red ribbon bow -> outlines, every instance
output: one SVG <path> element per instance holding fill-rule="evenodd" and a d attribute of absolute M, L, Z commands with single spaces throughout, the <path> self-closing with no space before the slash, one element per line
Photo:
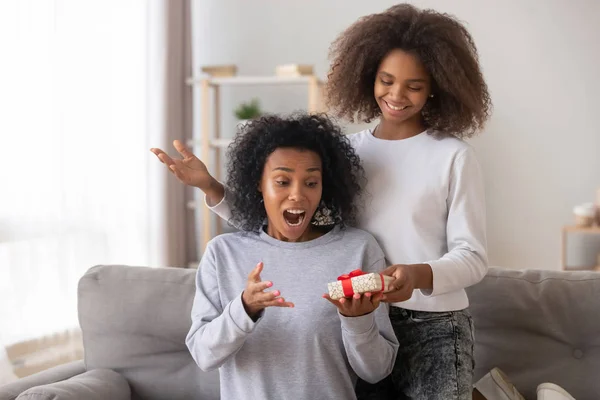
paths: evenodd
<path fill-rule="evenodd" d="M 342 275 L 337 278 L 338 281 L 341 281 L 343 292 L 345 297 L 349 297 L 353 295 L 354 293 L 351 281 L 351 278 L 363 275 L 366 273 L 359 269 L 356 269 L 347 274 Z"/>

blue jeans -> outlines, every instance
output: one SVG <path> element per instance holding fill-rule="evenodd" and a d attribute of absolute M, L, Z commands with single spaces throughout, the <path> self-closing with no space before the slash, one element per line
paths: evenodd
<path fill-rule="evenodd" d="M 472 319 L 467 310 L 448 312 L 426 312 L 409 310 L 391 306 L 390 311 L 390 318 L 400 346 L 392 374 L 373 386 L 359 379 L 356 388 L 356 393 L 359 400 L 409 399 L 422 400 L 454 400 L 471 399 L 474 362 L 473 353 L 474 340 Z"/>

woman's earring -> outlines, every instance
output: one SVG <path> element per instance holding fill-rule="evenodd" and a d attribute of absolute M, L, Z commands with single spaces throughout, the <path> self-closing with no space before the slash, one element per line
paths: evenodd
<path fill-rule="evenodd" d="M 430 94 L 429 97 L 432 98 L 434 97 L 434 94 Z"/>
<path fill-rule="evenodd" d="M 328 209 L 322 200 L 319 206 L 313 217 L 312 224 L 318 226 L 326 226 L 331 225 L 335 222 L 331 216 L 331 211 Z"/>

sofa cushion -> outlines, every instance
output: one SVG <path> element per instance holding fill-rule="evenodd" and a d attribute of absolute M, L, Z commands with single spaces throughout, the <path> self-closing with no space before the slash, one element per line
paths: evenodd
<path fill-rule="evenodd" d="M 502 369 L 526 398 L 536 398 L 536 386 L 544 382 L 551 382 L 562 386 L 576 398 L 596 398 L 600 390 L 600 289 L 600 272 L 575 272 L 531 270 L 512 270 L 491 268 L 486 277 L 478 284 L 468 289 L 471 313 L 475 324 L 475 382 L 494 367 Z"/>
<path fill-rule="evenodd" d="M 195 269 L 131 267 L 114 265 L 110 266 L 98 266 L 91 269 L 81 278 L 78 291 L 79 303 L 78 308 L 85 352 L 85 362 L 87 369 L 108 368 L 115 370 L 126 378 L 132 390 L 132 398 L 148 400 L 170 399 L 174 400 L 195 398 L 211 400 L 219 398 L 219 381 L 218 372 L 204 373 L 197 367 L 186 346 L 185 339 L 191 325 L 191 308 L 195 291 Z"/>
<path fill-rule="evenodd" d="M 45 385 L 37 386 L 29 389 L 19 395 L 16 400 L 79 400 L 83 399 L 90 400 L 129 400 L 131 397 L 131 392 L 128 384 L 126 380 L 116 372 L 109 370 L 102 370 L 98 369 L 89 371 L 66 380 Z"/>
<path fill-rule="evenodd" d="M 65 380 L 85 372 L 85 367 L 82 360 L 78 360 L 70 363 L 59 365 L 54 367 L 34 374 L 17 380 L 13 382 L 0 386 L 0 400 L 14 400 L 24 391 L 35 386 L 44 385 Z"/>

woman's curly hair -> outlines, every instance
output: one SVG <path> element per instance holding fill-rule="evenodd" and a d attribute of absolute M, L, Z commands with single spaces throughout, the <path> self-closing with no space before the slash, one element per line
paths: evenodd
<path fill-rule="evenodd" d="M 462 138 L 472 136 L 483 127 L 491 112 L 491 99 L 479 64 L 477 49 L 471 36 L 465 27 L 452 16 L 431 10 L 421 10 L 409 4 L 398 4 L 381 13 L 365 16 L 346 29 L 332 44 L 329 55 L 332 60 L 332 65 L 328 75 L 327 91 L 328 103 L 337 116 L 356 121 L 369 122 L 382 114 L 373 95 L 377 71 L 382 60 L 391 50 L 398 49 L 415 54 L 421 61 L 431 77 L 433 98 L 429 98 L 423 110 L 423 117 L 426 127 L 444 134 L 450 134 Z"/>
<path fill-rule="evenodd" d="M 267 159 L 277 148 L 291 148 L 309 150 L 318 154 L 322 163 L 322 193 L 321 202 L 315 214 L 320 217 L 321 223 L 317 222 L 313 216 L 313 223 L 348 225 L 354 224 L 356 219 L 357 204 L 364 178 L 364 171 L 360 161 L 349 141 L 342 133 L 340 128 L 324 115 L 308 115 L 299 112 L 286 119 L 272 114 L 251 121 L 241 129 L 228 149 L 227 182 L 228 200 L 232 210 L 232 224 L 246 231 L 258 231 L 262 226 L 267 216 L 263 202 L 262 193 L 258 190 Z"/>

